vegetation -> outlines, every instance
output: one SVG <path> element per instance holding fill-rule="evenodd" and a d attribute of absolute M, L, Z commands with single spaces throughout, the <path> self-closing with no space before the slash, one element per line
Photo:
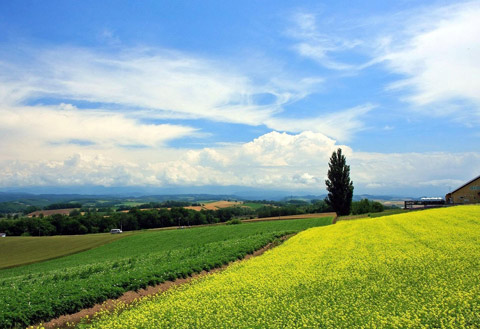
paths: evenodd
<path fill-rule="evenodd" d="M 293 203 L 290 201 L 281 203 L 277 203 L 277 206 L 263 206 L 257 209 L 256 213 L 258 218 L 271 217 L 283 216 L 305 214 L 314 213 L 330 212 L 334 210 L 323 200 L 313 200 L 312 203 Z"/>
<path fill-rule="evenodd" d="M 226 224 L 229 225 L 233 225 L 242 224 L 242 221 L 239 219 L 234 219 L 227 221 Z"/>
<path fill-rule="evenodd" d="M 116 298 L 126 291 L 134 290 L 177 278 L 189 276 L 193 273 L 211 269 L 243 257 L 282 236 L 311 227 L 330 224 L 333 218 L 323 218 L 253 223 L 238 225 L 227 225 L 186 229 L 149 231 L 138 233 L 88 251 L 48 261 L 0 271 L 0 322 L 3 327 L 23 327 L 67 313 L 71 313 L 111 298 Z"/>
<path fill-rule="evenodd" d="M 0 253 L 3 257 L 0 257 L 0 269 L 24 265 L 60 257 L 101 246 L 129 235 L 129 233 L 112 235 L 112 234 L 104 234 L 79 235 L 44 237 L 10 237 L 0 239 Z"/>
<path fill-rule="evenodd" d="M 256 210 L 264 206 L 264 204 L 263 203 L 251 202 L 246 202 L 245 201 L 244 206 L 252 208 L 254 210 Z"/>
<path fill-rule="evenodd" d="M 159 208 L 180 207 L 199 204 L 200 200 L 224 200 L 232 197 L 231 196 L 221 195 L 205 195 L 201 194 L 181 195 L 161 195 L 134 197 L 121 197 L 108 195 L 102 196 L 98 196 L 59 194 L 46 194 L 38 195 L 22 193 L 0 193 L 0 217 L 14 216 L 17 215 L 21 216 L 37 210 L 42 210 L 53 204 L 68 204 L 67 209 L 72 204 L 81 205 L 81 211 L 91 211 L 97 209 L 102 212 L 112 212 L 116 210 L 129 210 L 133 207 Z"/>
<path fill-rule="evenodd" d="M 480 206 L 467 206 L 413 212 L 381 218 L 342 222 L 323 228 L 314 228 L 301 233 L 261 256 L 232 266 L 225 271 L 201 279 L 146 300 L 129 309 L 99 318 L 80 328 L 217 328 L 219 324 L 227 328 L 461 328 L 480 328 L 479 306 L 480 302 L 480 247 L 478 233 L 480 229 Z"/>
<path fill-rule="evenodd" d="M 328 195 L 325 201 L 328 203 L 339 216 L 344 215 L 348 215 L 350 211 L 354 188 L 349 176 L 350 170 L 350 166 L 346 165 L 346 160 L 340 147 L 336 152 L 333 152 L 329 163 L 328 178 L 325 182 L 327 187 Z"/>
<path fill-rule="evenodd" d="M 405 210 L 401 208 L 390 208 L 392 209 L 387 209 L 383 211 L 379 212 L 371 212 L 363 214 L 356 215 L 352 215 L 340 216 L 338 217 L 337 221 L 344 220 L 348 220 L 366 218 L 370 217 L 371 218 L 381 217 L 393 215 L 410 212 L 410 210 Z"/>
<path fill-rule="evenodd" d="M 77 209 L 71 210 L 69 216 L 58 214 L 47 216 L 40 216 L 36 218 L 12 218 L 0 219 L 0 232 L 5 232 L 10 236 L 43 236 L 100 233 L 108 232 L 114 228 L 121 228 L 125 231 L 176 226 L 189 226 L 209 224 L 229 221 L 235 218 L 274 217 L 312 213 L 329 212 L 333 209 L 323 200 L 315 200 L 311 203 L 300 200 L 290 200 L 286 202 L 277 202 L 275 206 L 258 204 L 256 211 L 250 207 L 238 206 L 223 208 L 216 210 L 203 210 L 199 211 L 177 207 L 169 209 L 162 207 L 166 204 L 171 205 L 177 202 L 167 202 L 157 209 L 158 204 L 151 203 L 146 206 L 154 208 L 141 209 L 134 207 L 127 212 L 113 212 L 108 209 L 100 208 L 96 210 L 84 209 L 84 213 Z"/>
<path fill-rule="evenodd" d="M 44 207 L 44 210 L 65 209 L 80 208 L 83 206 L 79 203 L 72 203 L 68 202 L 66 203 L 55 203 Z"/>
<path fill-rule="evenodd" d="M 383 212 L 384 210 L 384 206 L 380 203 L 381 202 L 371 201 L 367 199 L 363 199 L 360 201 L 356 201 L 352 202 L 351 209 L 351 214 L 356 215 L 370 213 Z"/>
<path fill-rule="evenodd" d="M 140 210 L 136 208 L 132 208 L 128 213 L 120 212 L 106 214 L 99 212 L 88 212 L 83 215 L 77 211 L 70 212 L 70 216 L 66 216 L 59 214 L 36 218 L 0 219 L 0 232 L 5 232 L 10 236 L 39 236 L 62 235 L 97 233 L 108 232 L 114 228 L 121 228 L 125 231 L 176 226 L 186 226 L 208 224 L 225 222 L 237 216 L 247 217 L 256 213 L 249 208 L 241 207 L 231 207 L 217 210 L 206 210 L 198 211 L 182 208 Z"/>

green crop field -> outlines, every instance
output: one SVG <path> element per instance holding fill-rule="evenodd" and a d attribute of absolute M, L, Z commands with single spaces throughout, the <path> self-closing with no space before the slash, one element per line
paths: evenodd
<path fill-rule="evenodd" d="M 0 327 L 22 327 L 53 318 L 66 313 L 72 313 L 108 299 L 117 297 L 126 291 L 134 290 L 180 277 L 187 277 L 193 273 L 211 269 L 243 257 L 281 236 L 316 226 L 331 224 L 332 218 L 321 218 L 266 222 L 159 231 L 144 231 L 87 251 L 52 260 L 9 269 L 0 270 Z"/>
<path fill-rule="evenodd" d="M 249 207 L 253 209 L 254 210 L 256 210 L 266 205 L 259 203 L 244 203 L 243 205 L 247 207 Z"/>
<path fill-rule="evenodd" d="M 99 316 L 90 324 L 81 324 L 80 328 L 480 328 L 480 206 L 462 206 L 443 209 L 435 209 L 377 218 L 339 222 L 335 225 L 307 230 L 291 238 L 282 245 L 248 261 L 235 264 L 225 271 L 205 277 L 145 300 L 132 307 L 120 308 L 112 315 Z"/>
<path fill-rule="evenodd" d="M 121 235 L 117 234 L 108 234 L 75 235 L 71 236 L 30 237 L 9 237 L 0 239 L 0 269 L 24 265 L 60 257 L 79 252 L 88 250 L 106 244 L 124 237 L 132 233 L 125 233 Z"/>

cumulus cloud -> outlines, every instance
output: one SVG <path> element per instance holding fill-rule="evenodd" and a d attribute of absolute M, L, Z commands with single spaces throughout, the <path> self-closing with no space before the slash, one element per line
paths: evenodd
<path fill-rule="evenodd" d="M 452 115 L 465 121 L 472 120 L 480 121 L 480 54 L 480 3 L 477 1 L 458 4 L 423 12 L 408 19 L 402 33 L 385 38 L 382 47 L 382 54 L 378 56 L 377 62 L 384 62 L 389 70 L 406 77 L 389 85 L 389 89 L 407 91 L 405 99 L 415 105 L 418 110 L 439 115 Z M 472 104 L 469 114 L 464 112 L 464 104 Z"/>
<path fill-rule="evenodd" d="M 454 153 L 376 153 L 356 152 L 347 146 L 342 145 L 320 133 L 308 132 L 293 134 L 271 132 L 247 143 L 195 150 L 185 150 L 181 153 L 169 154 L 172 150 L 164 149 L 158 152 L 163 154 L 158 160 L 138 161 L 138 158 L 118 157 L 106 154 L 73 153 L 58 160 L 47 160 L 25 161 L 13 160 L 1 162 L 0 186 L 61 185 L 147 186 L 169 186 L 238 185 L 269 189 L 306 190 L 319 194 L 324 193 L 324 182 L 328 168 L 328 162 L 332 152 L 341 146 L 351 167 L 351 175 L 357 193 L 384 193 L 397 194 L 414 189 L 439 191 L 438 196 L 446 192 L 449 187 L 455 187 L 479 174 L 474 169 L 480 167 L 480 152 Z"/>
<path fill-rule="evenodd" d="M 332 151 L 338 146 L 335 141 L 320 133 L 306 132 L 296 135 L 284 133 L 272 132 L 244 144 L 237 144 L 220 147 L 186 151 L 181 155 L 177 153 L 172 157 L 157 161 L 140 162 L 133 159 L 112 158 L 99 153 L 95 155 L 87 152 L 65 156 L 63 160 L 54 160 L 22 161 L 14 160 L 1 162 L 2 168 L 6 168 L 0 175 L 1 186 L 44 185 L 100 184 L 105 185 L 152 185 L 156 186 L 177 185 L 183 186 L 208 185 L 228 185 L 261 186 L 268 188 L 294 188 L 309 187 L 315 182 L 321 182 L 324 177 L 324 168 Z M 348 147 L 342 146 L 348 151 Z"/>

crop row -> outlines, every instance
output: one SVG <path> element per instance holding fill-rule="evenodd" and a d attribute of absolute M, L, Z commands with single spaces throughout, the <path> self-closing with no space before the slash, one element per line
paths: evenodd
<path fill-rule="evenodd" d="M 227 270 L 201 279 L 145 300 L 133 307 L 118 310 L 113 314 L 101 314 L 90 324 L 80 324 L 81 328 L 316 328 L 480 328 L 480 206 L 471 206 L 418 212 L 380 218 L 343 222 L 327 227 L 307 230 L 290 239 L 281 246 L 248 261 L 236 264 Z"/>
<path fill-rule="evenodd" d="M 72 313 L 110 298 L 115 298 L 130 290 L 135 290 L 166 281 L 189 276 L 193 273 L 214 268 L 243 257 L 283 235 L 317 225 L 325 225 L 331 222 L 331 218 L 322 218 L 291 221 L 271 222 L 167 231 L 153 231 L 140 233 L 86 252 L 46 262 L 0 271 L 0 327 L 4 328 L 25 326 L 53 318 L 66 313 Z"/>

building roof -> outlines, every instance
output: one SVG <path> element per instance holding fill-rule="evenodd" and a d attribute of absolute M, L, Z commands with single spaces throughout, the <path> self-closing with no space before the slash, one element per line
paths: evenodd
<path fill-rule="evenodd" d="M 451 192 L 449 192 L 449 194 L 453 193 L 468 185 L 473 182 L 477 180 L 478 179 L 480 179 L 480 175 L 475 178 L 462 185 L 456 189 Z"/>

